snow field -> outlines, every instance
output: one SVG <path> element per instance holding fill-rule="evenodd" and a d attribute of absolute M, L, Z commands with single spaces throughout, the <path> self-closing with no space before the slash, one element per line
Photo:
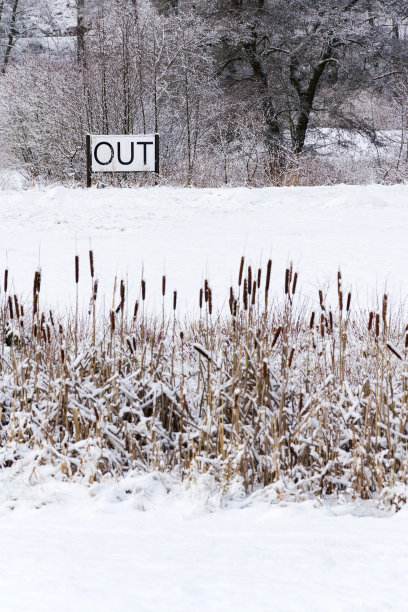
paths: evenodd
<path fill-rule="evenodd" d="M 349 186 L 340 185 L 331 187 L 247 189 L 180 189 L 163 187 L 134 189 L 72 190 L 59 187 L 53 189 L 0 192 L 0 212 L 3 228 L 0 252 L 0 266 L 9 267 L 16 292 L 30 295 L 34 271 L 40 264 L 43 274 L 42 299 L 63 309 L 75 299 L 73 255 L 78 251 L 81 266 L 80 292 L 86 302 L 90 295 L 88 252 L 91 243 L 95 253 L 96 271 L 109 306 L 115 275 L 127 281 L 131 297 L 139 296 L 142 272 L 147 282 L 148 308 L 161 308 L 161 276 L 166 272 L 169 292 L 178 289 L 180 308 L 193 316 L 197 313 L 199 289 L 205 277 L 209 279 L 214 295 L 214 306 L 217 311 L 227 303 L 230 284 L 236 284 L 239 264 L 242 254 L 256 268 L 261 260 L 273 259 L 272 287 L 280 292 L 283 286 L 284 270 L 291 259 L 299 273 L 299 288 L 304 296 L 318 303 L 317 289 L 335 288 L 337 269 L 341 267 L 345 284 L 353 288 L 353 299 L 370 306 L 385 287 L 398 303 L 408 292 L 406 236 L 408 217 L 408 186 Z"/>

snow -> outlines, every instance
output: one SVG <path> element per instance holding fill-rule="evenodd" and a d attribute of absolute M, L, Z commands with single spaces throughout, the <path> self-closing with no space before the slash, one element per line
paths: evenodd
<path fill-rule="evenodd" d="M 329 610 L 405 610 L 408 563 L 407 507 L 395 514 L 378 508 L 377 500 L 354 502 L 346 499 L 293 501 L 282 497 L 273 486 L 245 497 L 240 487 L 226 491 L 203 478 L 188 486 L 162 474 L 130 475 L 118 481 L 107 478 L 91 485 L 69 482 L 40 465 L 19 475 L 11 468 L 0 471 L 0 609 L 5 612 L 62 610 L 108 611 Z M 299 288 L 305 298 L 316 299 L 318 286 L 335 286 L 337 269 L 341 266 L 345 291 L 349 283 L 363 304 L 386 286 L 396 299 L 407 294 L 408 252 L 406 248 L 408 186 L 338 186 L 333 187 L 248 189 L 185 189 L 167 188 L 70 190 L 62 187 L 0 192 L 1 240 L 0 265 L 8 268 L 16 291 L 30 296 L 33 274 L 39 264 L 42 268 L 42 299 L 63 309 L 75 299 L 74 254 L 80 255 L 80 295 L 85 299 L 90 293 L 88 250 L 94 248 L 97 274 L 109 304 L 115 274 L 127 280 L 131 293 L 138 294 L 143 269 L 150 307 L 161 308 L 161 275 L 166 272 L 169 308 L 176 287 L 182 308 L 197 309 L 199 288 L 205 276 L 210 279 L 216 309 L 228 301 L 229 283 L 236 283 L 240 258 L 244 253 L 249 263 L 273 258 L 272 287 L 282 291 L 285 267 L 291 259 L 300 273 Z M 406 501 L 407 487 L 400 483 L 397 500 Z"/>
<path fill-rule="evenodd" d="M 199 487 L 189 491 L 180 487 L 169 488 L 168 483 L 155 474 L 134 479 L 132 493 L 124 494 L 125 485 L 101 484 L 88 490 L 74 484 L 51 483 L 32 493 L 29 486 L 13 512 L 2 507 L 0 515 L 0 605 L 2 610 L 41 612 L 56 610 L 116 611 L 135 610 L 141 611 L 302 610 L 405 610 L 408 534 L 406 527 L 407 513 L 404 509 L 396 515 L 381 513 L 368 503 L 321 506 L 318 502 L 289 503 L 283 502 L 271 504 L 261 497 L 242 503 L 216 507 L 203 498 Z"/>
<path fill-rule="evenodd" d="M 256 267 L 261 260 L 273 259 L 272 287 L 280 292 L 283 286 L 285 268 L 291 259 L 300 274 L 298 286 L 302 296 L 318 301 L 318 288 L 334 288 L 338 267 L 342 268 L 344 289 L 354 288 L 353 303 L 358 299 L 366 306 L 386 288 L 398 301 L 408 290 L 406 235 L 408 216 L 408 186 L 338 186 L 328 187 L 300 187 L 253 189 L 183 189 L 164 187 L 132 189 L 70 189 L 61 187 L 22 191 L 0 191 L 0 212 L 2 223 L 0 266 L 8 266 L 17 293 L 30 295 L 34 270 L 40 265 L 43 273 L 42 299 L 61 307 L 74 302 L 74 254 L 80 255 L 80 295 L 88 299 L 90 295 L 88 252 L 91 245 L 95 253 L 96 270 L 108 303 L 110 303 L 115 274 L 127 281 L 131 297 L 139 295 L 142 272 L 147 280 L 147 299 L 149 307 L 161 308 L 161 278 L 164 272 L 167 276 L 167 301 L 171 309 L 174 288 L 178 290 L 178 305 L 191 313 L 198 308 L 199 289 L 205 277 L 209 277 L 215 310 L 227 304 L 230 283 L 236 285 L 240 258 L 243 254 Z"/>
<path fill-rule="evenodd" d="M 59 610 L 116 611 L 187 611 L 354 610 L 405 610 L 405 579 L 408 568 L 407 510 L 394 515 L 379 511 L 369 502 L 337 504 L 270 502 L 265 495 L 256 495 L 249 499 L 221 504 L 216 495 L 206 498 L 199 482 L 190 490 L 171 482 L 168 478 L 154 474 L 130 478 L 121 483 L 103 483 L 87 489 L 75 483 L 47 482 L 25 488 L 13 511 L 5 507 L 3 492 L 0 516 L 0 579 L 1 609 L 5 611 L 52 611 L 58 605 Z"/>

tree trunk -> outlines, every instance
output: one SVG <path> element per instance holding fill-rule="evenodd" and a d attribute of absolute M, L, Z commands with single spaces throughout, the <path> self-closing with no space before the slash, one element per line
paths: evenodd
<path fill-rule="evenodd" d="M 77 0 L 77 59 L 79 64 L 85 67 L 85 26 L 84 24 L 85 0 Z"/>
<path fill-rule="evenodd" d="M 266 145 L 271 156 L 275 158 L 279 158 L 281 154 L 282 144 L 282 135 L 268 82 L 268 75 L 257 53 L 257 44 L 256 33 L 254 32 L 251 42 L 244 45 L 247 59 L 251 67 L 254 77 L 257 82 L 262 105 L 264 118 L 266 127 L 264 137 Z"/>
<path fill-rule="evenodd" d="M 2 70 L 2 74 L 5 74 L 7 66 L 8 65 L 11 53 L 14 46 L 16 34 L 17 34 L 16 25 L 17 12 L 19 3 L 19 0 L 14 0 L 10 24 L 10 28 L 8 37 L 8 41 L 4 58 Z"/>
<path fill-rule="evenodd" d="M 314 68 L 305 86 L 297 70 L 297 60 L 293 57 L 291 58 L 290 69 L 290 80 L 297 93 L 299 104 L 299 108 L 291 136 L 292 138 L 292 148 L 295 153 L 299 153 L 303 150 L 313 104 L 319 82 L 321 77 L 329 62 L 333 60 L 335 50 L 330 42 L 326 49 L 322 52 L 318 62 Z"/>

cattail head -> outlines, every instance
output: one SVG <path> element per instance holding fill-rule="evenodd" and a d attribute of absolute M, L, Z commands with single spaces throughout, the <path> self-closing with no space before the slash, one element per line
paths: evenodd
<path fill-rule="evenodd" d="M 275 332 L 272 341 L 271 348 L 275 348 L 274 347 L 282 331 L 282 327 L 280 325 L 276 331 Z"/>
<path fill-rule="evenodd" d="M 297 283 L 298 275 L 297 271 L 294 275 L 292 286 L 292 295 L 295 295 Z"/>
<path fill-rule="evenodd" d="M 376 312 L 375 319 L 375 335 L 377 339 L 379 336 L 380 318 L 379 314 L 377 313 Z"/>
<path fill-rule="evenodd" d="M 113 310 L 110 313 L 110 321 L 111 333 L 114 333 L 115 329 L 115 314 Z"/>
<path fill-rule="evenodd" d="M 257 283 L 254 279 L 252 289 L 252 296 L 251 305 L 254 306 L 255 304 L 256 296 L 257 284 Z"/>
<path fill-rule="evenodd" d="M 91 277 L 93 280 L 94 276 L 94 255 L 92 250 L 89 250 L 89 254 L 90 270 Z"/>
<path fill-rule="evenodd" d="M 310 325 L 310 329 L 313 329 L 314 325 L 315 317 L 315 312 L 313 311 L 311 315 L 310 322 L 309 327 Z"/>
<path fill-rule="evenodd" d="M 323 294 L 321 290 L 319 290 L 319 297 L 320 307 L 323 312 L 325 309 L 323 298 Z"/>
<path fill-rule="evenodd" d="M 252 288 L 252 270 L 251 266 L 248 266 L 248 292 L 251 296 Z"/>
<path fill-rule="evenodd" d="M 8 269 L 5 269 L 4 274 L 4 292 L 7 292 L 8 286 Z"/>
<path fill-rule="evenodd" d="M 166 293 L 166 277 L 164 274 L 162 277 L 162 296 L 164 297 Z"/>
<path fill-rule="evenodd" d="M 208 293 L 209 285 L 207 279 L 205 279 L 204 286 L 204 295 L 205 303 L 209 302 L 208 301 L 209 296 Z"/>
<path fill-rule="evenodd" d="M 261 280 L 262 272 L 261 268 L 258 269 L 257 278 L 257 288 L 260 289 L 261 284 Z"/>
<path fill-rule="evenodd" d="M 20 318 L 20 313 L 18 299 L 16 295 L 14 293 L 14 309 L 15 307 L 16 318 Z"/>
<path fill-rule="evenodd" d="M 373 322 L 374 314 L 371 310 L 369 314 L 368 325 L 368 331 L 371 331 Z"/>
<path fill-rule="evenodd" d="M 11 296 L 9 296 L 8 299 L 8 305 L 9 309 L 10 319 L 13 319 L 14 317 L 13 309 L 13 305 Z"/>
<path fill-rule="evenodd" d="M 122 306 L 122 308 L 125 301 L 125 285 L 123 280 L 121 280 L 120 287 L 120 298 Z"/>
<path fill-rule="evenodd" d="M 142 299 L 144 302 L 146 295 L 146 283 L 144 279 L 142 279 L 141 284 L 142 295 Z"/>
<path fill-rule="evenodd" d="M 134 310 L 134 312 L 133 316 L 135 320 L 137 317 L 139 305 L 139 303 L 137 300 L 135 303 Z"/>
<path fill-rule="evenodd" d="M 77 254 L 75 257 L 75 283 L 78 284 L 79 280 L 79 257 Z"/>
<path fill-rule="evenodd" d="M 95 302 L 97 298 L 98 288 L 98 279 L 95 279 L 93 286 L 93 299 Z"/>
<path fill-rule="evenodd" d="M 269 291 L 271 275 L 272 261 L 271 259 L 268 260 L 266 277 L 265 290 L 265 294 L 267 298 L 267 296 Z"/>
<path fill-rule="evenodd" d="M 203 305 L 203 290 L 204 289 L 200 288 L 199 297 L 199 306 L 200 310 L 202 309 Z"/>
<path fill-rule="evenodd" d="M 386 324 L 387 310 L 388 297 L 387 294 L 384 294 L 383 298 L 382 307 L 382 318 L 384 325 Z"/>
<path fill-rule="evenodd" d="M 248 308 L 248 287 L 247 280 L 245 277 L 244 281 L 243 294 L 243 299 L 244 309 L 247 310 Z"/>
<path fill-rule="evenodd" d="M 212 313 L 212 292 L 211 288 L 209 288 L 208 305 L 208 309 L 210 316 Z"/>
<path fill-rule="evenodd" d="M 243 256 L 241 258 L 239 273 L 238 284 L 240 287 L 242 283 L 243 270 L 244 268 L 244 261 L 245 261 Z"/>
<path fill-rule="evenodd" d="M 349 292 L 347 298 L 346 310 L 348 313 L 350 309 L 351 299 L 351 292 Z"/>
<path fill-rule="evenodd" d="M 290 270 L 287 268 L 285 272 L 285 294 L 286 296 L 289 292 L 290 274 Z"/>
<path fill-rule="evenodd" d="M 173 311 L 175 311 L 177 307 L 177 293 L 176 289 L 173 293 Z"/>

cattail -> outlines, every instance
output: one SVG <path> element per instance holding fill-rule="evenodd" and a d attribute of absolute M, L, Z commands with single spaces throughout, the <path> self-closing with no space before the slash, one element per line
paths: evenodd
<path fill-rule="evenodd" d="M 295 295 L 297 283 L 298 276 L 297 271 L 294 276 L 293 282 L 292 285 L 292 295 Z"/>
<path fill-rule="evenodd" d="M 63 329 L 62 324 L 59 324 L 59 333 L 61 337 L 63 334 Z"/>
<path fill-rule="evenodd" d="M 97 298 L 98 288 L 98 281 L 96 278 L 93 285 L 93 299 L 95 302 Z"/>
<path fill-rule="evenodd" d="M 21 317 L 24 317 L 24 308 L 22 304 L 20 307 L 20 313 Z"/>
<path fill-rule="evenodd" d="M 262 272 L 261 268 L 258 269 L 257 278 L 257 288 L 260 289 L 261 283 L 261 278 Z"/>
<path fill-rule="evenodd" d="M 125 285 L 123 280 L 121 280 L 120 289 L 120 295 L 122 310 L 125 300 Z"/>
<path fill-rule="evenodd" d="M 329 312 L 329 325 L 330 333 L 333 333 L 333 315 L 331 309 Z"/>
<path fill-rule="evenodd" d="M 38 294 L 38 288 L 39 284 L 38 279 L 39 271 L 36 271 L 34 275 L 33 288 L 33 297 L 37 292 Z"/>
<path fill-rule="evenodd" d="M 41 327 L 43 327 L 45 322 L 45 317 L 44 313 L 42 313 L 41 318 Z"/>
<path fill-rule="evenodd" d="M 313 329 L 314 325 L 315 316 L 315 312 L 313 311 L 311 315 L 310 322 L 310 329 Z"/>
<path fill-rule="evenodd" d="M 251 305 L 254 306 L 255 304 L 256 294 L 257 284 L 255 280 L 253 281 L 252 294 L 252 298 Z"/>
<path fill-rule="evenodd" d="M 139 305 L 139 302 L 137 301 L 135 302 L 133 318 L 136 319 L 137 317 Z"/>
<path fill-rule="evenodd" d="M 338 292 L 339 304 L 339 309 L 341 313 L 343 310 L 343 294 L 341 290 Z"/>
<path fill-rule="evenodd" d="M 272 261 L 271 259 L 268 260 L 267 269 L 266 279 L 265 290 L 265 296 L 267 297 L 269 292 L 270 282 L 271 275 Z"/>
<path fill-rule="evenodd" d="M 374 314 L 371 310 L 369 314 L 368 327 L 368 331 L 371 331 L 372 327 L 373 320 L 374 316 Z"/>
<path fill-rule="evenodd" d="M 382 319 L 384 323 L 384 325 L 386 324 L 387 310 L 387 306 L 388 298 L 387 294 L 384 294 L 383 298 L 382 309 Z"/>
<path fill-rule="evenodd" d="M 173 311 L 175 311 L 177 306 L 177 293 L 176 289 L 173 293 Z"/>
<path fill-rule="evenodd" d="M 183 343 L 184 337 L 184 332 L 182 331 L 180 331 L 180 338 Z"/>
<path fill-rule="evenodd" d="M 20 317 L 19 306 L 18 299 L 16 295 L 14 293 L 14 304 L 16 316 L 16 318 L 18 318 Z"/>
<path fill-rule="evenodd" d="M 337 280 L 338 294 L 341 290 L 341 281 L 342 277 L 341 272 L 339 269 L 337 276 Z"/>
<path fill-rule="evenodd" d="M 47 338 L 49 345 L 51 342 L 51 335 L 50 326 L 47 324 L 46 326 Z"/>
<path fill-rule="evenodd" d="M 199 306 L 200 310 L 202 309 L 203 305 L 203 290 L 201 287 L 199 294 Z"/>
<path fill-rule="evenodd" d="M 207 279 L 205 279 L 204 286 L 204 295 L 205 303 L 209 302 L 208 301 L 208 291 L 209 287 Z"/>
<path fill-rule="evenodd" d="M 406 333 L 405 340 L 405 348 L 408 348 L 408 333 Z"/>
<path fill-rule="evenodd" d="M 94 255 L 92 250 L 89 250 L 89 254 L 90 270 L 91 277 L 93 280 L 94 276 Z"/>
<path fill-rule="evenodd" d="M 162 277 L 162 296 L 164 297 L 166 293 L 166 277 L 164 274 Z"/>
<path fill-rule="evenodd" d="M 75 283 L 78 284 L 79 280 L 79 257 L 77 254 L 75 257 Z"/>
<path fill-rule="evenodd" d="M 379 328 L 380 318 L 378 312 L 375 317 L 375 334 L 378 339 L 379 333 Z"/>
<path fill-rule="evenodd" d="M 324 331 L 325 317 L 323 313 L 321 314 L 320 331 L 321 337 L 324 338 L 325 333 Z"/>
<path fill-rule="evenodd" d="M 37 315 L 36 314 L 38 310 L 38 293 L 36 292 L 34 293 L 33 302 L 33 315 Z"/>
<path fill-rule="evenodd" d="M 274 347 L 282 331 L 282 327 L 280 326 L 275 332 L 273 338 L 271 348 L 275 348 Z"/>
<path fill-rule="evenodd" d="M 14 318 L 13 307 L 12 299 L 10 295 L 8 298 L 8 302 L 10 317 L 12 319 Z"/>
<path fill-rule="evenodd" d="M 247 310 L 248 306 L 248 289 L 247 280 L 245 277 L 244 281 L 243 296 L 243 302 L 245 311 Z"/>
<path fill-rule="evenodd" d="M 325 311 L 325 307 L 323 301 L 323 294 L 321 290 L 319 290 L 319 298 L 320 306 L 321 310 Z"/>
<path fill-rule="evenodd" d="M 251 295 L 252 289 L 252 270 L 251 266 L 248 266 L 248 294 Z"/>
<path fill-rule="evenodd" d="M 130 341 L 129 338 L 126 339 L 127 345 L 132 355 L 134 354 L 134 350 Z"/>
<path fill-rule="evenodd" d="M 233 315 L 234 298 L 234 294 L 233 289 L 234 288 L 230 287 L 229 305 L 231 315 Z"/>
<path fill-rule="evenodd" d="M 244 265 L 244 257 L 241 257 L 240 267 L 239 272 L 238 285 L 241 286 L 242 282 L 243 271 Z"/>
<path fill-rule="evenodd" d="M 289 292 L 290 274 L 290 272 L 288 268 L 287 268 L 285 272 L 285 294 L 286 296 Z"/>
<path fill-rule="evenodd" d="M 351 292 L 349 292 L 347 297 L 347 301 L 346 310 L 348 312 L 350 308 L 351 300 Z"/>
<path fill-rule="evenodd" d="M 144 279 L 142 279 L 141 284 L 142 294 L 142 298 L 143 302 L 145 300 L 146 292 L 146 283 Z"/>
<path fill-rule="evenodd" d="M 115 329 L 115 315 L 114 311 L 111 311 L 110 314 L 110 319 L 111 333 L 114 333 Z"/>
<path fill-rule="evenodd" d="M 268 366 L 266 361 L 264 359 L 262 366 L 262 376 L 265 380 L 267 378 L 268 370 Z"/>
<path fill-rule="evenodd" d="M 289 368 L 291 368 L 293 358 L 295 350 L 296 349 L 292 348 L 291 351 L 289 358 L 288 365 Z"/>
<path fill-rule="evenodd" d="M 212 315 L 212 290 L 209 288 L 208 304 L 209 314 Z"/>
<path fill-rule="evenodd" d="M 5 269 L 4 274 L 4 292 L 7 292 L 8 284 L 8 269 Z"/>

